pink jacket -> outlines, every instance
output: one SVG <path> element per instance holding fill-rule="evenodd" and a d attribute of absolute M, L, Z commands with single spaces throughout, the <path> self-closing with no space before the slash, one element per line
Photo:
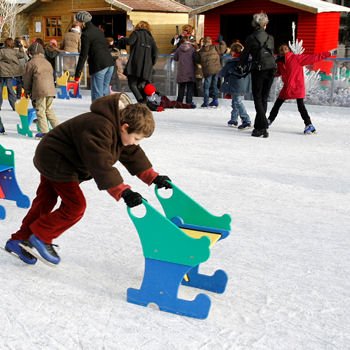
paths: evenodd
<path fill-rule="evenodd" d="M 277 76 L 280 75 L 284 84 L 282 90 L 280 91 L 279 98 L 284 99 L 297 99 L 305 97 L 305 79 L 304 75 L 303 66 L 312 64 L 330 56 L 330 52 L 324 52 L 317 54 L 294 54 L 291 52 L 285 53 L 285 62 L 281 61 L 277 62 Z"/>

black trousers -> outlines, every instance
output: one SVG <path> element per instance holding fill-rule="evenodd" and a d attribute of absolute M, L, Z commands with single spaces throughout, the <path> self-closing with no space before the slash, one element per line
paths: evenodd
<path fill-rule="evenodd" d="M 183 83 L 178 83 L 178 92 L 177 101 L 182 103 L 185 95 L 185 90 L 186 92 L 186 103 L 191 104 L 193 100 L 194 88 L 194 82 L 181 82 Z"/>
<path fill-rule="evenodd" d="M 142 79 L 135 76 L 129 75 L 128 76 L 128 84 L 131 91 L 135 97 L 138 102 L 144 102 L 145 98 L 146 98 L 143 90 L 145 83 L 146 82 Z"/>
<path fill-rule="evenodd" d="M 260 71 L 254 70 L 251 72 L 252 86 L 252 91 L 256 113 L 254 124 L 254 129 L 264 129 L 268 128 L 268 124 L 267 120 L 266 115 L 269 93 L 274 79 L 275 72 L 274 68 L 270 70 L 266 70 Z"/>
<path fill-rule="evenodd" d="M 298 98 L 300 99 L 296 99 L 297 103 L 298 110 L 304 122 L 305 126 L 312 124 L 311 119 L 306 109 L 303 98 Z M 285 101 L 284 99 L 278 98 L 277 98 L 272 109 L 271 108 L 269 119 L 270 119 L 272 123 L 276 118 L 280 108 Z"/>

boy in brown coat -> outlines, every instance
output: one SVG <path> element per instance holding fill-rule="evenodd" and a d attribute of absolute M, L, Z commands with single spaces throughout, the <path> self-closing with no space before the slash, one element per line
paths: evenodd
<path fill-rule="evenodd" d="M 152 113 L 144 104 L 130 104 L 130 100 L 127 95 L 118 93 L 98 99 L 91 104 L 90 111 L 68 120 L 51 130 L 40 142 L 36 150 L 34 158 L 34 164 L 40 173 L 40 182 L 36 196 L 29 211 L 22 222 L 21 228 L 7 241 L 5 249 L 18 255 L 21 260 L 28 264 L 35 264 L 37 260 L 35 256 L 40 257 L 52 264 L 58 264 L 60 259 L 51 242 L 80 220 L 85 212 L 86 204 L 84 195 L 80 187 L 80 183 L 93 178 L 100 190 L 105 190 L 117 200 L 123 198 L 127 206 L 132 207 L 142 204 L 142 197 L 139 193 L 132 191 L 130 186 L 124 183 L 121 175 L 117 169 L 113 166 L 118 160 L 124 165 L 131 175 L 135 175 L 148 185 L 155 184 L 160 188 L 170 188 L 169 177 L 160 175 L 154 171 L 149 160 L 139 145 L 141 140 L 152 135 L 155 125 Z M 61 201 L 58 208 L 53 211 L 59 196 Z"/>
<path fill-rule="evenodd" d="M 23 76 L 23 82 L 26 95 L 31 97 L 33 106 L 36 110 L 38 126 L 41 131 L 35 135 L 38 138 L 42 138 L 49 130 L 48 121 L 52 128 L 56 127 L 59 123 L 54 112 L 52 107 L 56 92 L 54 81 L 53 70 L 51 65 L 44 56 L 44 49 L 40 43 L 34 42 L 28 49 L 28 53 L 31 57 L 30 61 L 28 61 L 25 68 L 25 72 Z"/>

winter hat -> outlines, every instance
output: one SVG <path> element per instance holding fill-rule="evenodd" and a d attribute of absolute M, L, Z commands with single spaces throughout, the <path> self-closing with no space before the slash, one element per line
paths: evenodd
<path fill-rule="evenodd" d="M 28 49 L 28 53 L 32 56 L 36 54 L 44 54 L 45 52 L 43 47 L 40 43 L 36 42 L 35 42 L 31 44 Z"/>
<path fill-rule="evenodd" d="M 76 20 L 80 22 L 85 23 L 90 22 L 92 20 L 92 16 L 89 12 L 85 11 L 82 11 L 78 12 L 75 16 Z"/>
<path fill-rule="evenodd" d="M 154 85 L 150 84 L 146 84 L 144 88 L 144 93 L 148 96 L 152 96 L 156 91 L 156 89 Z"/>

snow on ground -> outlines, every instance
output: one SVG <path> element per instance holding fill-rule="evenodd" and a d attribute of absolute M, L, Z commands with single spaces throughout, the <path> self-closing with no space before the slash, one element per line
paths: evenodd
<path fill-rule="evenodd" d="M 208 319 L 198 320 L 126 303 L 126 290 L 130 287 L 139 288 L 142 279 L 144 259 L 137 233 L 122 202 L 117 203 L 105 192 L 99 192 L 93 180 L 82 185 L 89 207 L 83 219 L 58 239 L 62 261 L 58 267 L 51 268 L 39 263 L 34 266 L 27 266 L 4 252 L 0 252 L 0 348 L 13 350 L 64 349 L 148 349 L 152 350 L 195 349 L 210 350 L 233 349 L 328 349 L 350 349 L 350 259 L 350 193 L 350 108 L 307 106 L 318 132 L 315 136 L 303 136 L 303 124 L 294 103 L 285 104 L 272 127 L 268 140 L 250 137 L 250 131 L 241 131 L 225 126 L 230 114 L 230 101 L 222 100 L 219 109 L 169 110 L 154 115 L 158 125 L 155 134 L 141 144 L 159 172 L 169 175 L 176 184 L 215 215 L 230 214 L 233 219 L 231 236 L 213 247 L 211 257 L 200 270 L 210 274 L 220 267 L 230 276 L 225 294 L 206 293 L 213 300 Z M 15 151 L 17 178 L 22 191 L 33 199 L 39 176 L 32 163 L 33 153 L 38 141 L 17 135 L 16 128 L 19 119 L 5 100 L 1 113 L 8 135 L 0 137 L 1 145 Z M 16 207 L 15 202 L 1 201 L 7 212 L 6 220 L 0 222 L 1 245 L 17 230 L 26 211 Z M 55 110 L 62 121 L 88 110 L 90 100 L 86 92 L 82 100 L 55 100 Z M 130 177 L 119 165 L 127 183 L 146 197 L 150 204 L 161 210 L 153 191 L 138 180 Z M 181 286 L 178 296 L 191 300 L 202 291 Z M 249 114 L 254 117 L 253 102 L 246 101 Z"/>

